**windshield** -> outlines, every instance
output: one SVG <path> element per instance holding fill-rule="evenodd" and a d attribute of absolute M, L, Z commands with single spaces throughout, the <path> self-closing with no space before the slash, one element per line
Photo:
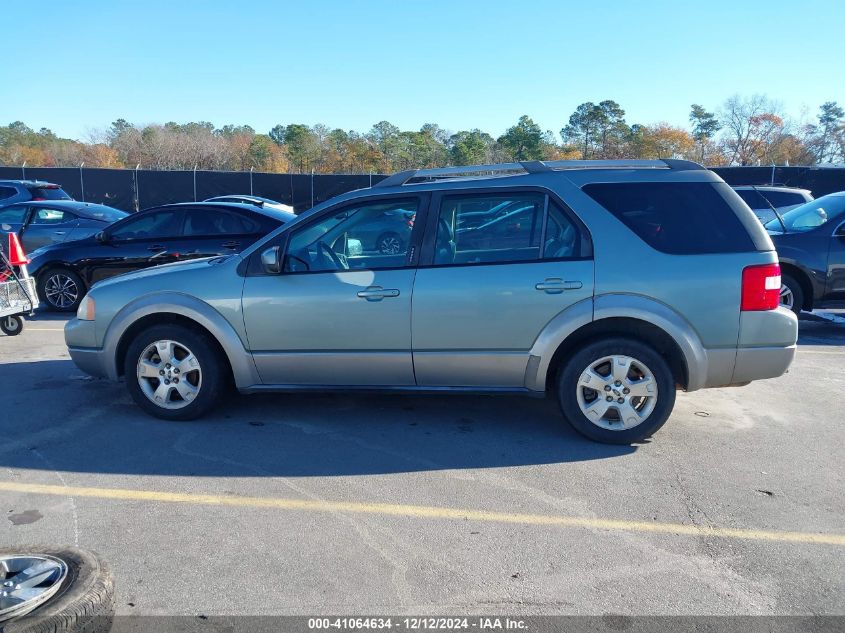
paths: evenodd
<path fill-rule="evenodd" d="M 783 224 L 787 232 L 805 232 L 818 227 L 835 218 L 845 210 L 845 196 L 831 195 L 820 198 L 797 207 L 783 214 Z M 782 231 L 783 228 L 777 218 L 765 223 L 766 230 Z"/>

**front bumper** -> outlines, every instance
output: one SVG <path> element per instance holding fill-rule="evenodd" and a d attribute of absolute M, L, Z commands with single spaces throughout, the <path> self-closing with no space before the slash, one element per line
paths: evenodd
<path fill-rule="evenodd" d="M 110 377 L 107 360 L 103 350 L 97 346 L 97 342 L 95 334 L 95 322 L 82 320 L 74 318 L 67 322 L 64 329 L 65 335 L 65 341 L 71 358 L 80 370 L 95 377 Z"/>

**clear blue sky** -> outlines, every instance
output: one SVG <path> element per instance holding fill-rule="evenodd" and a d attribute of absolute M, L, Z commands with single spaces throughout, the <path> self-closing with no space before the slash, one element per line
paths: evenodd
<path fill-rule="evenodd" d="M 787 114 L 798 116 L 805 107 L 813 117 L 822 101 L 833 100 L 845 105 L 845 2 L 808 0 L 600 1 L 388 1 L 114 0 L 42 1 L 35 6 L 25 0 L 3 3 L 4 28 L 0 48 L 7 80 L 0 83 L 0 125 L 21 119 L 33 128 L 48 127 L 60 135 L 80 138 L 120 117 L 135 123 L 202 120 L 249 125 L 264 133 L 277 123 L 318 123 L 362 131 L 385 119 L 407 130 L 431 121 L 453 131 L 476 127 L 497 135 L 526 113 L 544 128 L 558 132 L 578 103 L 613 98 L 626 110 L 628 122 L 686 124 L 691 102 L 715 110 L 730 94 L 764 93 L 782 103 Z"/>

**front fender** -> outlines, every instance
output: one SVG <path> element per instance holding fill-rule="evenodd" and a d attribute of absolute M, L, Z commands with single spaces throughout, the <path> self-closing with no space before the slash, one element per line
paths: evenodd
<path fill-rule="evenodd" d="M 220 344 L 230 363 L 237 388 L 244 388 L 260 382 L 251 354 L 246 349 L 244 343 L 234 328 L 218 311 L 208 304 L 194 297 L 185 294 L 173 292 L 163 292 L 143 296 L 127 304 L 114 317 L 109 324 L 103 338 L 103 352 L 109 360 L 108 371 L 109 378 L 115 380 L 119 377 L 120 369 L 117 362 L 117 353 L 124 335 L 130 327 L 142 318 L 153 315 L 174 314 L 190 319 L 208 331 Z"/>

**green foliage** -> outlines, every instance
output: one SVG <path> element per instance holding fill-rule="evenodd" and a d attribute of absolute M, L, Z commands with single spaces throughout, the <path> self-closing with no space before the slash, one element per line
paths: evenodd
<path fill-rule="evenodd" d="M 543 134 L 541 128 L 528 115 L 522 115 L 515 126 L 511 127 L 499 138 L 498 142 L 511 159 L 517 161 L 543 159 Z"/>
<path fill-rule="evenodd" d="M 691 105 L 689 131 L 663 123 L 627 125 L 624 109 L 614 100 L 580 103 L 560 131 L 561 145 L 551 131 L 544 131 L 526 114 L 497 138 L 477 128 L 452 133 L 431 122 L 416 130 L 403 130 L 389 121 L 380 121 L 364 133 L 321 125 L 277 124 L 265 134 L 258 134 L 250 125 L 226 124 L 220 127 L 205 121 L 138 126 L 119 118 L 99 135 L 99 139 L 86 143 L 58 137 L 46 127 L 35 131 L 19 120 L 0 128 L 0 164 L 40 166 L 79 165 L 134 168 L 137 164 L 154 169 L 199 169 L 285 171 L 306 173 L 387 173 L 405 169 L 527 160 L 686 157 L 708 164 L 789 162 L 793 164 L 845 160 L 845 111 L 833 101 L 822 104 L 815 124 L 797 127 L 777 114 L 777 106 L 760 94 L 749 98 L 731 97 L 716 115 L 698 104 Z"/>

